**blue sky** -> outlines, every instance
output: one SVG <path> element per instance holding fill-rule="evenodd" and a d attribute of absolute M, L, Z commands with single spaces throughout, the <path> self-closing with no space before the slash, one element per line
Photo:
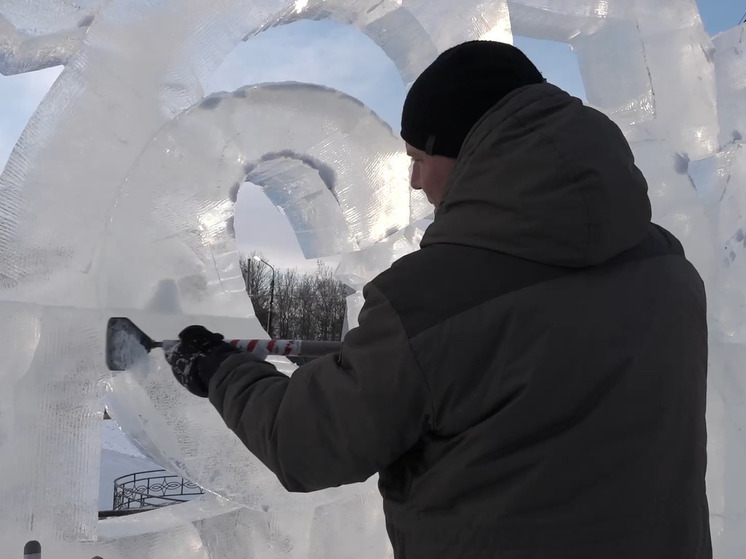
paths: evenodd
<path fill-rule="evenodd" d="M 393 64 L 374 43 L 351 27 L 328 22 L 301 22 L 282 28 L 273 28 L 241 45 L 227 58 L 209 84 L 208 91 L 231 91 L 245 84 L 289 80 L 323 84 L 343 91 L 361 100 L 398 130 L 399 114 L 405 95 L 404 87 Z M 284 218 L 257 189 L 247 186 L 241 190 L 236 211 L 236 229 L 240 248 L 247 252 L 258 250 L 280 267 L 314 268 L 314 263 L 304 263 L 292 231 Z M 60 67 L 18 76 L 0 76 L 0 168 L 4 167 L 6 160 L 29 118 L 60 72 Z M 580 97 L 585 95 L 575 56 L 566 45 L 516 36 L 515 44 L 531 58 L 548 79 Z M 714 35 L 737 25 L 746 11 L 746 0 L 697 0 L 708 33 Z"/>

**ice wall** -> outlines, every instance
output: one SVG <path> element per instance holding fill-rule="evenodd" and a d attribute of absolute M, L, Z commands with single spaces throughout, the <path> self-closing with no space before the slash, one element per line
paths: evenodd
<path fill-rule="evenodd" d="M 736 559 L 746 548 L 746 484 L 739 473 L 746 460 L 742 430 L 746 422 L 746 383 L 741 364 L 746 356 L 745 224 L 746 151 L 742 147 L 746 109 L 742 26 L 711 40 L 704 31 L 694 0 L 427 0 L 103 0 L 72 3 L 62 0 L 20 0 L 0 5 L 0 72 L 8 75 L 64 62 L 65 68 L 22 135 L 0 179 L 0 327 L 4 358 L 0 369 L 0 451 L 0 554 L 19 558 L 26 540 L 41 540 L 46 558 L 259 558 L 382 557 L 389 554 L 375 482 L 303 496 L 287 495 L 268 471 L 232 438 L 210 406 L 177 386 L 157 353 L 134 370 L 112 377 L 103 367 L 103 326 L 108 315 L 129 315 L 155 338 L 170 337 L 188 323 L 199 322 L 238 338 L 263 335 L 243 288 L 232 231 L 232 210 L 238 186 L 246 179 L 261 185 L 271 200 L 285 212 L 307 257 L 345 253 L 338 275 L 357 289 L 394 259 L 416 248 L 421 232 L 415 222 L 429 211 L 407 188 L 407 162 L 396 134 L 363 104 L 337 91 L 300 84 L 249 85 L 232 93 L 203 97 L 203 85 L 232 48 L 268 27 L 303 19 L 332 19 L 355 26 L 383 49 L 408 84 L 443 49 L 472 37 L 510 41 L 513 34 L 565 41 L 577 52 L 590 103 L 609 114 L 624 129 L 649 180 L 656 219 L 679 236 L 708 284 L 712 338 L 709 487 L 717 558 Z M 106 396 L 113 416 L 136 444 L 159 464 L 202 485 L 210 494 L 204 501 L 99 523 L 96 513 L 102 396 Z M 360 294 L 350 299 L 350 324 L 355 323 Z"/>
<path fill-rule="evenodd" d="M 303 18 L 332 18 L 355 25 L 388 52 L 408 83 L 437 55 L 440 45 L 490 33 L 509 40 L 505 5 L 407 6 L 399 2 L 163 1 L 115 0 L 96 4 L 47 1 L 4 3 L 1 9 L 0 71 L 7 74 L 64 62 L 65 69 L 26 128 L 0 180 L 0 256 L 0 302 L 6 356 L 0 374 L 8 389 L 0 397 L 0 545 L 3 555 L 20 554 L 26 539 L 41 540 L 45 554 L 57 557 L 316 557 L 354 554 L 363 545 L 376 558 L 388 554 L 375 483 L 307 496 L 291 496 L 226 430 L 209 406 L 176 386 L 157 358 L 135 371 L 112 377 L 103 368 L 103 324 L 109 314 L 130 315 L 155 337 L 167 337 L 188 323 L 199 322 L 230 335 L 256 337 L 263 335 L 244 291 L 231 231 L 232 205 L 238 185 L 247 178 L 259 184 L 292 221 L 308 256 L 364 249 L 405 227 L 425 209 L 406 187 L 407 163 L 395 134 L 362 104 L 342 94 L 317 87 L 297 85 L 252 86 L 230 94 L 203 99 L 202 86 L 234 45 L 267 27 Z M 102 397 L 106 393 L 112 414 L 142 450 L 159 463 L 232 500 L 212 496 L 199 508 L 190 505 L 126 520 L 96 521 Z M 457 12 L 469 25 L 445 25 Z M 345 537 L 335 537 L 342 523 L 350 524 Z"/>

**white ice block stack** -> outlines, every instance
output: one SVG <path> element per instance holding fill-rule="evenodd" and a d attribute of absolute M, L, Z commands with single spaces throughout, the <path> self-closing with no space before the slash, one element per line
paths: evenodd
<path fill-rule="evenodd" d="M 573 2 L 568 0 L 552 3 L 562 7 L 563 11 L 578 18 L 582 6 L 587 16 L 574 22 L 576 27 L 566 29 L 567 40 L 577 54 L 589 103 L 610 115 L 633 142 L 666 138 L 673 150 L 695 160 L 711 155 L 717 147 L 717 126 L 714 75 L 712 62 L 713 46 L 705 30 L 694 0 L 668 0 L 652 3 L 644 0 L 601 2 L 593 0 Z M 517 1 L 520 5 L 540 3 Z"/>
<path fill-rule="evenodd" d="M 746 25 L 742 25 L 713 37 L 713 41 L 715 49 L 714 56 L 716 71 L 718 111 L 721 131 L 720 144 L 724 146 L 732 142 L 744 143 L 746 136 L 746 113 L 744 109 L 744 99 L 746 99 L 746 55 L 744 51 L 746 47 Z"/>
<path fill-rule="evenodd" d="M 396 135 L 362 104 L 339 93 L 303 85 L 252 87 L 203 100 L 203 86 L 227 54 L 241 41 L 266 28 L 299 19 L 338 19 L 366 32 L 396 63 L 407 84 L 450 42 L 489 36 L 510 40 L 506 2 L 459 2 L 224 0 L 109 1 L 21 0 L 0 4 L 0 71 L 7 74 L 64 63 L 65 69 L 29 123 L 0 178 L 0 307 L 3 359 L 0 376 L 0 472 L 0 556 L 15 557 L 28 539 L 40 540 L 45 557 L 168 558 L 382 556 L 390 555 L 374 480 L 364 485 L 307 496 L 291 496 L 229 433 L 206 401 L 193 398 L 175 383 L 157 350 L 139 369 L 113 377 L 103 368 L 104 322 L 109 315 L 130 315 L 156 338 L 170 337 L 193 321 L 238 337 L 260 337 L 261 331 L 243 289 L 231 224 L 237 186 L 248 177 L 258 182 L 290 218 L 308 255 L 355 250 L 384 242 L 427 212 L 422 200 L 408 192 L 404 148 Z M 135 443 L 155 461 L 234 501 L 208 496 L 206 501 L 124 519 L 96 520 L 102 399 L 105 392 L 113 415 Z M 335 536 L 351 514 L 356 518 L 344 536 Z"/>
<path fill-rule="evenodd" d="M 23 548 L 24 538 L 41 540 L 47 553 L 57 556 L 70 545 L 96 538 L 102 411 L 103 337 L 106 312 L 97 294 L 99 265 L 96 256 L 117 191 L 135 157 L 167 119 L 199 99 L 198 72 L 189 72 L 181 85 L 170 73 L 189 42 L 199 44 L 177 16 L 155 10 L 145 22 L 136 18 L 145 8 L 135 2 L 114 2 L 95 10 L 84 1 L 72 9 L 68 2 L 39 1 L 1 4 L 4 22 L 15 21 L 17 38 L 35 33 L 46 41 L 57 41 L 57 60 L 35 40 L 3 44 L 3 72 L 43 67 L 72 55 L 66 68 L 29 123 L 0 178 L 0 258 L 4 264 L 0 278 L 0 313 L 5 334 L 2 339 L 3 359 L 0 376 L 4 388 L 0 408 L 0 556 L 15 557 Z M 66 39 L 93 22 L 85 41 L 74 47 Z M 160 45 L 159 32 L 171 37 Z"/>
<path fill-rule="evenodd" d="M 589 103 L 609 115 L 624 131 L 648 180 L 655 221 L 668 228 L 682 240 L 689 256 L 706 280 L 713 273 L 714 257 L 710 227 L 689 172 L 689 163 L 713 157 L 717 152 L 719 129 L 716 102 L 716 88 L 713 59 L 714 47 L 702 24 L 695 0 L 667 0 L 652 3 L 645 0 L 509 0 L 514 34 L 568 42 L 577 56 Z"/>
<path fill-rule="evenodd" d="M 743 49 L 746 36 L 746 26 L 741 25 L 714 38 L 721 149 L 711 163 L 712 175 L 703 181 L 702 191 L 711 217 L 718 265 L 710 302 L 712 338 L 710 376 L 710 410 L 711 464 L 708 485 L 710 492 L 713 531 L 716 535 L 716 550 L 720 557 L 738 557 L 746 547 L 746 484 L 742 472 L 746 457 L 746 323 L 746 166 L 744 135 L 746 128 L 746 54 Z"/>
<path fill-rule="evenodd" d="M 94 328 L 97 311 L 46 307 L 24 303 L 0 302 L 0 331 L 5 348 L 0 373 L 4 388 L 0 397 L 0 469 L 2 480 L 0 487 L 0 525 L 5 535 L 17 534 L 30 525 L 38 526 L 60 538 L 88 540 L 95 535 L 97 488 L 93 482 L 98 476 L 101 414 L 97 383 L 103 376 L 102 370 L 96 373 L 90 349 L 98 343 L 99 333 Z M 74 339 L 68 335 L 72 328 L 78 333 Z"/>

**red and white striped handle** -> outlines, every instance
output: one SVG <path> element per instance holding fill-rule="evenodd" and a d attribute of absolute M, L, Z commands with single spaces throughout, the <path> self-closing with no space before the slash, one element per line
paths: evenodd
<path fill-rule="evenodd" d="M 225 340 L 226 342 L 241 350 L 263 356 L 269 355 L 284 356 L 288 357 L 293 356 L 319 356 L 339 352 L 342 346 L 342 342 L 328 341 L 282 340 L 267 339 L 259 340 Z M 175 340 L 162 341 L 162 348 L 167 351 L 179 342 Z"/>

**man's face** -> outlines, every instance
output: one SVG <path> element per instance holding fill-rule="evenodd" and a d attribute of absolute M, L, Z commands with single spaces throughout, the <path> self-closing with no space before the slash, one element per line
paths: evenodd
<path fill-rule="evenodd" d="M 427 197 L 429 202 L 437 208 L 442 201 L 447 183 L 456 164 L 457 159 L 436 155 L 430 155 L 406 143 L 407 154 L 412 158 L 411 187 L 416 190 L 423 190 Z"/>

